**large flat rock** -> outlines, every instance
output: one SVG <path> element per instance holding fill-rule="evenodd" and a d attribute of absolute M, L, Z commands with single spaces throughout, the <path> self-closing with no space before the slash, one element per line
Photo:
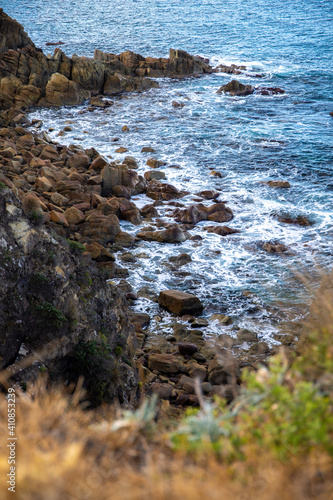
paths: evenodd
<path fill-rule="evenodd" d="M 159 304 L 163 307 L 172 312 L 178 315 L 190 314 L 194 314 L 203 311 L 203 306 L 199 298 L 194 295 L 184 292 L 176 290 L 166 290 L 159 293 Z"/>

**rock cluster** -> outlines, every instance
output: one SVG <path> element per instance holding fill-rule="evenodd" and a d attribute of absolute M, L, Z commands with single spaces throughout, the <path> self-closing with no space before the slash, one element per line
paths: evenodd
<path fill-rule="evenodd" d="M 51 106 L 76 105 L 96 94 L 111 95 L 126 91 L 143 90 L 158 86 L 158 83 L 150 78 L 166 76 L 176 78 L 195 76 L 213 71 L 206 60 L 199 57 L 192 56 L 183 51 L 171 49 L 169 59 L 146 58 L 129 51 L 123 53 L 119 55 L 109 54 L 96 50 L 93 58 L 74 56 L 70 58 L 59 48 L 55 49 L 53 56 L 46 56 L 41 50 L 37 48 L 24 31 L 23 27 L 4 13 L 1 8 L 0 13 L 0 108 L 4 109 L 12 107 L 27 108 L 34 106 Z"/>

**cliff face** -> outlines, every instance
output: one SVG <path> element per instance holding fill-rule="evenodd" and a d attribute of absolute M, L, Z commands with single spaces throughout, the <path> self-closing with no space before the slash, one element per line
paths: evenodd
<path fill-rule="evenodd" d="M 93 58 L 73 56 L 72 58 L 67 57 L 60 49 L 56 49 L 52 57 L 45 55 L 41 50 L 36 48 L 25 32 L 22 26 L 4 13 L 1 8 L 0 13 L 0 109 L 6 109 L 12 106 L 23 108 L 28 108 L 35 105 L 44 106 L 77 105 L 95 94 L 113 95 L 125 91 L 134 91 L 143 90 L 159 86 L 157 82 L 148 77 L 161 77 L 165 76 L 179 78 L 213 72 L 207 61 L 199 57 L 192 56 L 183 51 L 170 50 L 170 58 L 145 58 L 130 51 L 125 52 L 119 55 L 109 54 L 96 50 Z"/>
<path fill-rule="evenodd" d="M 0 53 L 4 53 L 7 52 L 11 49 L 16 50 L 24 47 L 31 46 L 35 45 L 24 30 L 23 26 L 15 20 L 11 18 L 2 11 L 4 10 L 0 8 Z"/>
<path fill-rule="evenodd" d="M 44 227 L 38 227 L 38 218 L 32 222 L 24 215 L 21 204 L 11 191 L 0 184 L 0 297 L 0 369 L 10 367 L 13 379 L 24 384 L 35 379 L 41 371 L 47 371 L 52 380 L 59 381 L 63 379 L 76 381 L 80 374 L 84 376 L 89 399 L 94 403 L 117 399 L 126 403 L 134 396 L 137 386 L 136 374 L 131 364 L 134 331 L 128 320 L 126 301 L 116 287 L 106 281 L 105 274 L 92 263 L 90 256 L 84 253 L 75 245 L 70 246 L 63 240 Z M 23 370 L 17 370 L 26 357 L 37 352 L 37 361 Z"/>

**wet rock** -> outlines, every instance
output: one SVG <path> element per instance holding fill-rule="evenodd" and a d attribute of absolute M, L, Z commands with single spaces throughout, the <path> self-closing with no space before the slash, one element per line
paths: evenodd
<path fill-rule="evenodd" d="M 151 354 L 148 359 L 148 368 L 151 370 L 155 370 L 162 373 L 177 373 L 179 366 L 179 361 L 176 357 L 171 354 Z"/>
<path fill-rule="evenodd" d="M 203 311 L 203 306 L 199 298 L 192 294 L 191 294 L 177 290 L 166 290 L 160 292 L 159 297 L 159 304 L 163 307 L 177 315 L 189 314 Z"/>
<path fill-rule="evenodd" d="M 237 337 L 240 342 L 256 342 L 258 339 L 258 337 L 256 333 L 250 330 L 243 328 L 241 328 L 241 329 L 237 331 Z"/>
<path fill-rule="evenodd" d="M 157 158 L 149 158 L 146 163 L 149 167 L 155 169 L 166 165 L 166 162 L 162 160 L 158 160 Z"/>
<path fill-rule="evenodd" d="M 309 219 L 307 216 L 299 214 L 300 215 L 294 216 L 293 215 L 286 213 L 278 213 L 274 212 L 270 215 L 275 218 L 279 221 L 279 222 L 287 224 L 292 224 L 303 227 L 308 227 L 313 225 L 314 221 Z"/>
<path fill-rule="evenodd" d="M 148 182 L 152 180 L 152 179 L 163 180 L 166 178 L 165 172 L 159 171 L 148 171 L 144 173 L 144 177 Z"/>
<path fill-rule="evenodd" d="M 206 327 L 210 324 L 209 323 L 207 320 L 199 318 L 194 318 L 192 322 L 191 320 L 191 328 L 201 328 Z"/>
<path fill-rule="evenodd" d="M 217 234 L 221 236 L 227 236 L 227 235 L 239 233 L 241 231 L 234 229 L 230 228 L 227 226 L 207 226 L 203 229 L 207 231 L 207 232 Z"/>
<path fill-rule="evenodd" d="M 123 164 L 128 166 L 129 169 L 136 169 L 138 168 L 138 164 L 136 160 L 133 156 L 126 156 L 123 160 L 122 162 Z"/>
<path fill-rule="evenodd" d="M 191 356 L 198 351 L 198 347 L 194 344 L 190 343 L 179 343 L 178 346 L 178 350 L 180 354 L 184 356 L 187 355 Z"/>
<path fill-rule="evenodd" d="M 229 325 L 233 322 L 232 321 L 230 317 L 223 314 L 213 314 L 210 318 L 210 320 L 211 322 L 216 321 L 221 325 Z"/>
<path fill-rule="evenodd" d="M 163 183 L 156 179 L 153 179 L 147 183 L 146 194 L 149 198 L 156 200 L 165 200 L 167 201 L 175 198 L 179 198 L 183 196 L 183 195 L 178 189 L 171 185 L 166 183 Z"/>
<path fill-rule="evenodd" d="M 206 358 L 202 353 L 198 352 L 193 355 L 193 358 L 200 363 L 204 363 L 206 362 Z"/>
<path fill-rule="evenodd" d="M 157 210 L 153 204 L 148 204 L 143 207 L 140 210 L 141 215 L 146 218 L 154 218 L 159 216 L 159 214 Z"/>
<path fill-rule="evenodd" d="M 285 245 L 281 243 L 273 241 L 269 241 L 271 242 L 266 242 L 262 245 L 262 249 L 269 253 L 280 253 L 278 254 L 285 253 L 288 249 L 289 248 Z"/>
<path fill-rule="evenodd" d="M 140 288 L 137 293 L 138 297 L 142 297 L 155 302 L 158 302 L 158 296 L 156 292 L 154 290 L 147 286 L 144 286 Z"/>
<path fill-rule="evenodd" d="M 145 231 L 143 230 L 136 234 L 137 238 L 142 239 L 148 241 L 156 241 L 162 243 L 181 243 L 189 238 L 189 233 L 176 226 L 164 230 L 152 231 Z"/>
<path fill-rule="evenodd" d="M 266 181 L 268 182 L 264 183 L 270 187 L 277 188 L 290 188 L 291 186 L 289 182 L 288 181 L 272 180 L 270 181 Z"/>
<path fill-rule="evenodd" d="M 124 231 L 119 231 L 116 235 L 115 239 L 115 243 L 121 247 L 127 248 L 131 248 L 134 244 L 135 242 L 135 238 L 130 234 Z"/>
<path fill-rule="evenodd" d="M 169 261 L 176 265 L 180 267 L 192 262 L 191 256 L 189 254 L 183 253 L 177 256 L 173 256 L 169 257 Z"/>
<path fill-rule="evenodd" d="M 275 95 L 284 94 L 285 92 L 284 90 L 278 87 L 262 87 L 257 89 L 256 90 L 255 94 L 266 95 Z"/>
<path fill-rule="evenodd" d="M 232 96 L 246 96 L 252 94 L 253 94 L 255 89 L 250 85 L 245 85 L 241 83 L 236 80 L 232 80 L 232 81 L 225 85 L 221 86 L 217 93 L 221 95 L 222 92 L 227 93 Z"/>
<path fill-rule="evenodd" d="M 124 147 L 120 146 L 122 147 L 117 148 L 115 152 L 118 153 L 123 153 L 128 152 L 128 149 Z"/>
<path fill-rule="evenodd" d="M 207 200 L 215 200 L 219 197 L 219 193 L 217 191 L 211 190 L 205 190 L 198 193 L 197 192 L 197 196 L 199 196 Z"/>
<path fill-rule="evenodd" d="M 182 102 L 180 103 L 176 101 L 172 101 L 172 107 L 177 108 L 181 108 L 185 106 L 185 103 Z"/>
<path fill-rule="evenodd" d="M 238 75 L 242 73 L 245 69 L 246 71 L 246 66 L 241 65 L 237 65 L 233 64 L 229 66 L 221 64 L 219 65 L 218 65 L 216 69 L 220 72 L 226 73 L 229 74 L 234 74 Z"/>
<path fill-rule="evenodd" d="M 147 146 L 146 146 L 141 149 L 141 153 L 155 152 L 155 149 L 151 147 Z"/>
<path fill-rule="evenodd" d="M 142 327 L 140 328 L 145 328 L 149 326 L 150 322 L 150 316 L 146 313 L 136 312 L 133 312 L 129 313 L 129 316 L 131 323 L 135 323 L 140 325 Z"/>
<path fill-rule="evenodd" d="M 230 208 L 226 207 L 224 203 L 220 202 L 208 207 L 202 204 L 191 205 L 185 209 L 181 209 L 177 208 L 174 212 L 174 216 L 177 221 L 186 224 L 196 224 L 201 221 L 208 220 L 216 222 L 226 222 L 230 221 L 233 217 L 233 213 Z"/>

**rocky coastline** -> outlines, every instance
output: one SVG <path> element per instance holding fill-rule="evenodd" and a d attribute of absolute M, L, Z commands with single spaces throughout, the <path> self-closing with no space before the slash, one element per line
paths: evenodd
<path fill-rule="evenodd" d="M 75 56 L 69 58 L 58 48 L 51 58 L 35 47 L 20 25 L 0 10 L 0 199 L 1 203 L 0 242 L 0 265 L 2 296 L 1 367 L 21 385 L 31 382 L 43 371 L 47 371 L 51 380 L 73 382 L 81 375 L 85 377 L 88 396 L 94 404 L 118 400 L 124 404 L 131 405 L 140 392 L 156 393 L 164 403 L 175 408 L 198 404 L 194 381 L 199 378 L 204 393 L 209 397 L 218 394 L 230 400 L 237 394 L 242 368 L 249 367 L 255 369 L 259 361 L 264 363 L 274 350 L 245 328 L 237 332 L 238 339 L 226 334 L 219 342 L 206 341 L 204 331 L 209 321 L 200 317 L 203 307 L 199 297 L 176 290 L 161 290 L 160 297 L 148 297 L 173 314 L 171 323 L 174 334 L 161 338 L 149 329 L 150 315 L 132 312 L 130 308 L 137 298 L 126 279 L 129 271 L 121 265 L 134 259 L 131 250 L 143 240 L 175 245 L 192 237 L 190 231 L 199 221 L 207 221 L 206 231 L 225 236 L 238 232 L 225 224 L 233 220 L 233 212 L 219 197 L 219 192 L 212 190 L 199 192 L 195 203 L 185 207 L 181 200 L 186 193 L 165 182 L 164 163 L 154 156 L 147 158 L 147 169 L 143 176 L 137 174 L 137 159 L 128 155 L 121 161 L 109 161 L 92 148 L 86 149 L 76 145 L 66 146 L 52 141 L 38 119 L 30 122 L 24 111 L 34 106 L 69 106 L 89 101 L 88 108 L 104 108 L 110 104 L 106 97 L 126 91 L 136 91 L 156 87 L 159 83 L 152 78 L 180 78 L 197 76 L 214 72 L 208 61 L 179 50 L 170 50 L 169 59 L 143 57 L 132 52 L 113 55 L 96 50 L 93 59 Z M 236 95 L 246 95 L 255 91 L 233 80 L 223 91 Z M 175 254 L 169 264 L 178 270 L 191 259 L 187 254 Z M 152 202 L 139 209 L 131 197 L 144 192 Z M 266 242 L 262 249 L 272 253 L 285 253 L 288 247 Z M 40 349 L 44 354 L 29 367 L 21 368 L 24 358 L 36 354 Z M 120 229 L 122 219 L 139 228 L 135 236 Z M 158 216 L 160 206 L 167 206 L 174 222 L 166 222 Z M 222 313 L 210 318 L 222 327 L 232 320 Z M 272 181 L 271 188 L 289 188 L 284 181 Z M 237 74 L 246 68 L 224 68 L 220 71 Z M 279 339 L 287 346 L 294 345 L 292 335 Z M 241 341 L 251 344 L 249 351 L 239 348 Z M 261 89 L 271 93 L 282 93 L 282 89 Z M 123 278 L 119 285 L 112 282 L 112 278 Z M 153 148 L 145 148 L 146 154 L 154 154 Z"/>

